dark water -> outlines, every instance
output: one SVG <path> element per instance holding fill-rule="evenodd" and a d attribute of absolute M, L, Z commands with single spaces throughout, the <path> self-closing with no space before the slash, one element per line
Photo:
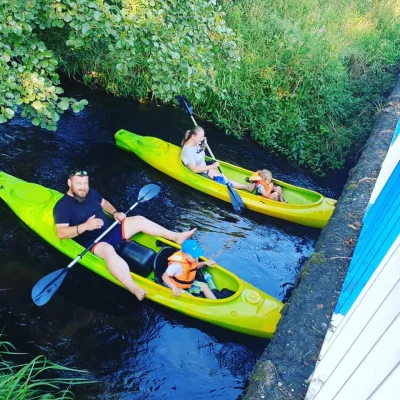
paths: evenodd
<path fill-rule="evenodd" d="M 37 308 L 30 299 L 30 290 L 37 280 L 52 271 L 66 265 L 70 261 L 24 226 L 4 203 L 0 201 L 0 312 L 1 320 L 0 327 L 18 348 L 33 355 L 44 354 L 54 361 L 74 368 L 88 369 L 90 378 L 98 380 L 97 384 L 76 388 L 77 399 L 237 399 L 243 394 L 249 374 L 268 341 L 241 335 L 194 320 L 146 301 L 139 303 L 127 292 L 79 266 L 71 270 L 57 295 L 45 307 Z M 320 231 L 278 220 L 246 211 L 243 216 L 236 216 L 228 204 L 191 189 L 156 171 L 134 156 L 115 147 L 113 135 L 121 127 L 143 135 L 153 135 L 178 144 L 185 130 L 192 126 L 189 117 L 177 109 L 137 103 L 129 100 L 118 100 L 97 92 L 91 92 L 82 86 L 66 82 L 67 95 L 89 99 L 89 106 L 78 115 L 68 113 L 62 117 L 57 133 L 43 131 L 20 118 L 0 127 L 0 169 L 23 179 L 66 192 L 66 174 L 72 168 L 81 167 L 90 171 L 92 186 L 121 210 L 127 208 L 136 200 L 139 189 L 147 183 L 157 183 L 163 190 L 158 197 L 138 207 L 135 211 L 171 229 L 186 230 L 193 225 L 198 227 L 196 238 L 205 250 L 205 254 L 244 279 L 281 300 L 290 292 L 297 274 L 312 251 Z M 254 170 L 266 166 L 273 170 L 277 178 L 321 192 L 330 197 L 338 197 L 346 177 L 345 173 L 322 179 L 308 176 L 302 171 L 291 166 L 284 160 L 273 156 L 250 140 L 239 141 L 203 122 L 210 144 L 216 157 Z"/>

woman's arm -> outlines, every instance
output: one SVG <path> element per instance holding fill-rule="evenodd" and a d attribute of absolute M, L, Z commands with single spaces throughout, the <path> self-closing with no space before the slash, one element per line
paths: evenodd
<path fill-rule="evenodd" d="M 200 173 L 207 172 L 212 169 L 215 169 L 219 167 L 219 163 L 217 162 L 214 163 L 210 165 L 200 166 L 195 165 L 197 164 L 188 164 L 187 166 L 192 172 L 196 173 Z"/>

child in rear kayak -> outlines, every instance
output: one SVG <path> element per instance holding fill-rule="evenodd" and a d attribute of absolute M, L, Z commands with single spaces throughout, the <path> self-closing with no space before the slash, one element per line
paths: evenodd
<path fill-rule="evenodd" d="M 256 190 L 257 194 L 267 198 L 275 201 L 286 202 L 282 195 L 282 188 L 273 184 L 272 181 L 272 174 L 268 169 L 264 169 L 255 172 L 249 177 L 249 181 L 256 183 Z"/>

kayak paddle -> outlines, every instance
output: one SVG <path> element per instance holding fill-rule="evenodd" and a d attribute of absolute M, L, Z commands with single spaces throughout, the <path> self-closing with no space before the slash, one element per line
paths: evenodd
<path fill-rule="evenodd" d="M 35 304 L 41 306 L 48 302 L 59 288 L 70 268 L 74 265 L 97 243 L 121 221 L 117 220 L 105 231 L 88 247 L 64 268 L 55 271 L 47 275 L 38 281 L 33 288 L 31 294 L 32 299 Z M 154 197 L 160 192 L 160 186 L 153 184 L 148 184 L 140 190 L 137 202 L 130 207 L 124 214 L 127 214 L 134 209 L 137 205 Z"/>
<path fill-rule="evenodd" d="M 238 193 L 234 190 L 231 183 L 227 179 L 223 173 L 221 167 L 217 167 L 225 181 L 234 210 L 237 214 L 241 214 L 244 210 L 244 203 L 242 199 Z M 195 126 L 198 126 L 193 116 L 192 110 L 192 106 L 188 99 L 182 95 L 178 95 L 176 98 L 178 102 L 184 110 L 191 118 Z M 208 151 L 213 159 L 216 160 L 206 140 L 205 142 Z"/>

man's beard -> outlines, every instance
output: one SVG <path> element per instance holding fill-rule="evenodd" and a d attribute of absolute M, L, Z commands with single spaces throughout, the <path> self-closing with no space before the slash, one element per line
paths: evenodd
<path fill-rule="evenodd" d="M 79 203 L 83 203 L 85 201 L 86 197 L 86 195 L 82 197 L 77 194 L 76 192 L 72 191 L 73 196 L 75 200 Z"/>

